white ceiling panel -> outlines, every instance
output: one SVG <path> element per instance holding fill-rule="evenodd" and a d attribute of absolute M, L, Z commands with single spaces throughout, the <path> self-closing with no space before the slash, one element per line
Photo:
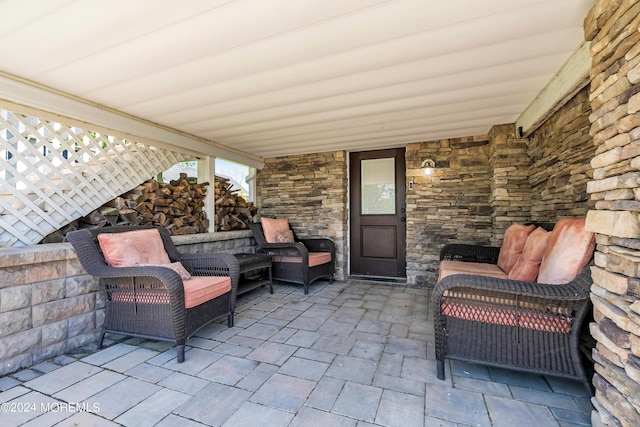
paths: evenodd
<path fill-rule="evenodd" d="M 413 0 L 191 0 L 180 2 L 173 0 L 0 0 L 0 16 L 4 17 L 0 33 L 0 71 L 159 125 L 263 157 L 333 150 L 360 150 L 402 146 L 414 142 L 487 133 L 493 125 L 514 122 L 583 42 L 582 22 L 594 0 L 459 0 L 437 1 Z"/>

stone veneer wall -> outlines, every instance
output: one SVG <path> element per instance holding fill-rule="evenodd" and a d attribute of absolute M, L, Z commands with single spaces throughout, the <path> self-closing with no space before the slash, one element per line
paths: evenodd
<path fill-rule="evenodd" d="M 557 111 L 528 138 L 516 138 L 514 124 L 494 126 L 487 135 L 407 144 L 406 155 L 407 203 L 407 284 L 432 286 L 436 282 L 440 248 L 447 243 L 466 243 L 500 245 L 506 228 L 513 223 L 531 221 L 554 222 L 561 217 L 581 217 L 593 206 L 586 191 L 586 184 L 592 175 L 590 161 L 595 150 L 588 134 L 590 109 L 587 97 L 588 89 L 584 89 Z M 288 217 L 299 236 L 328 236 L 336 241 L 338 252 L 337 278 L 345 278 L 347 274 L 347 197 L 348 191 L 347 156 L 343 151 L 265 159 L 265 168 L 258 172 L 258 205 L 261 216 Z M 427 178 L 420 167 L 425 158 L 435 159 L 437 167 L 433 176 Z M 414 190 L 408 190 L 411 179 L 414 183 Z"/>
<path fill-rule="evenodd" d="M 554 222 L 561 217 L 583 217 L 592 205 L 585 187 L 592 174 L 590 162 L 595 150 L 588 134 L 590 110 L 585 89 L 570 100 L 544 123 L 528 138 L 516 138 L 514 123 L 494 126 L 486 136 L 481 136 L 408 144 L 406 156 L 407 180 L 414 179 L 414 190 L 407 190 L 407 283 L 432 286 L 436 282 L 440 248 L 447 243 L 468 243 L 500 246 L 507 227 L 516 222 Z M 437 167 L 432 177 L 425 177 L 419 167 L 425 158 L 436 159 Z"/>
<path fill-rule="evenodd" d="M 589 89 L 586 87 L 580 91 L 534 132 L 530 135 L 528 147 L 529 167 L 529 180 L 532 198 L 530 218 L 534 221 L 545 222 L 554 222 L 563 217 L 583 217 L 594 205 L 586 189 L 588 181 L 592 179 L 592 169 L 590 162 L 595 152 L 595 147 L 589 134 L 591 108 L 589 100 Z"/>
<path fill-rule="evenodd" d="M 527 153 L 527 139 L 517 138 L 515 132 L 515 124 L 494 126 L 489 132 L 490 142 L 490 153 L 489 170 L 491 174 L 491 192 L 490 203 L 492 210 L 491 216 L 492 222 L 492 233 L 490 243 L 495 246 L 500 246 L 503 239 L 505 230 L 514 223 L 524 223 L 530 221 L 531 197 L 531 186 L 528 179 L 529 173 L 529 161 Z"/>
<path fill-rule="evenodd" d="M 340 280 L 346 279 L 347 212 L 348 176 L 347 157 L 344 151 L 299 155 L 265 159 L 265 166 L 257 173 L 257 194 L 256 201 L 259 216 L 287 218 L 292 226 L 298 237 L 324 237 L 332 239 L 336 245 L 336 266 L 335 279 Z"/>
<path fill-rule="evenodd" d="M 407 179 L 407 282 L 418 285 L 432 285 L 436 282 L 440 248 L 446 243 L 473 242 L 481 244 L 489 244 L 492 236 L 491 175 L 489 166 L 490 148 L 489 136 L 447 139 L 436 141 L 408 144 L 406 155 Z M 430 158 L 436 161 L 436 168 L 432 176 L 425 176 L 421 168 L 422 160 Z M 408 183 L 413 179 L 414 189 L 410 191 Z"/>
<path fill-rule="evenodd" d="M 591 332 L 597 343 L 593 353 L 596 373 L 593 380 L 596 390 L 592 420 L 593 426 L 640 426 L 640 151 L 640 2 L 621 0 L 597 0 L 585 21 L 585 38 L 591 42 L 591 82 L 590 101 L 593 112 L 590 117 L 592 125 L 590 130 L 596 150 L 592 163 L 593 179 L 587 186 L 596 208 L 587 214 L 587 227 L 596 232 L 597 245 L 592 275 L 594 282 L 592 289 L 595 323 L 591 324 Z"/>
<path fill-rule="evenodd" d="M 0 249 L 0 339 L 0 376 L 41 362 L 52 357 L 73 351 L 82 346 L 95 344 L 104 320 L 104 303 L 102 294 L 98 290 L 98 282 L 83 270 L 70 243 L 60 243 Z M 173 240 L 181 253 L 194 253 L 204 251 L 253 252 L 256 244 L 248 230 L 222 233 L 210 233 L 194 235 L 174 236 Z"/>

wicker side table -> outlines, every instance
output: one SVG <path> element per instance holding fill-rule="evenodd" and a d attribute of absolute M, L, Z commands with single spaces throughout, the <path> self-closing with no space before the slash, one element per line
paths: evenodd
<path fill-rule="evenodd" d="M 242 254 L 234 254 L 239 263 L 239 268 L 240 276 L 237 294 L 239 295 L 254 289 L 268 284 L 270 293 L 273 294 L 272 275 L 272 261 L 270 255 L 260 254 L 250 254 L 240 253 Z M 256 278 L 247 278 L 247 273 L 261 269 L 267 269 L 266 278 L 264 274 L 260 277 Z"/>

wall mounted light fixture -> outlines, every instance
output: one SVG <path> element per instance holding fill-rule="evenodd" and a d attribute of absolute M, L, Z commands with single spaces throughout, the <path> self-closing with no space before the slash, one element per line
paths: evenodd
<path fill-rule="evenodd" d="M 424 159 L 421 164 L 421 168 L 424 170 L 424 174 L 428 176 L 432 175 L 434 171 L 436 165 L 434 160 L 432 159 Z"/>

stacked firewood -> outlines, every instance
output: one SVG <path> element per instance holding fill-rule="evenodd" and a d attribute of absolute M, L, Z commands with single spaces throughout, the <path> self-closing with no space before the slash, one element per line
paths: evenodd
<path fill-rule="evenodd" d="M 120 225 L 144 225 L 148 224 L 165 227 L 174 235 L 201 233 L 208 231 L 209 221 L 204 210 L 204 200 L 208 183 L 192 184 L 183 172 L 178 180 L 172 180 L 168 183 L 159 183 L 154 179 L 150 179 L 132 190 L 112 200 L 83 218 L 80 221 L 91 226 Z"/>
<path fill-rule="evenodd" d="M 215 193 L 215 217 L 216 231 L 226 231 L 247 229 L 250 222 L 257 211 L 253 203 L 245 201 L 247 200 L 237 194 L 238 190 L 232 190 L 232 185 L 228 179 L 216 176 L 214 189 Z"/>
<path fill-rule="evenodd" d="M 208 232 L 209 220 L 204 209 L 204 200 L 209 183 L 194 183 L 183 172 L 178 180 L 172 180 L 168 183 L 160 183 L 154 179 L 150 179 L 132 190 L 115 198 L 86 216 L 71 223 L 43 239 L 42 243 L 59 242 L 68 232 L 82 228 L 91 228 L 120 225 L 153 225 L 166 227 L 172 235 L 194 234 Z M 215 189 L 216 231 L 244 230 L 248 228 L 248 224 L 257 211 L 253 204 L 248 202 L 233 189 L 228 179 L 216 176 Z"/>

